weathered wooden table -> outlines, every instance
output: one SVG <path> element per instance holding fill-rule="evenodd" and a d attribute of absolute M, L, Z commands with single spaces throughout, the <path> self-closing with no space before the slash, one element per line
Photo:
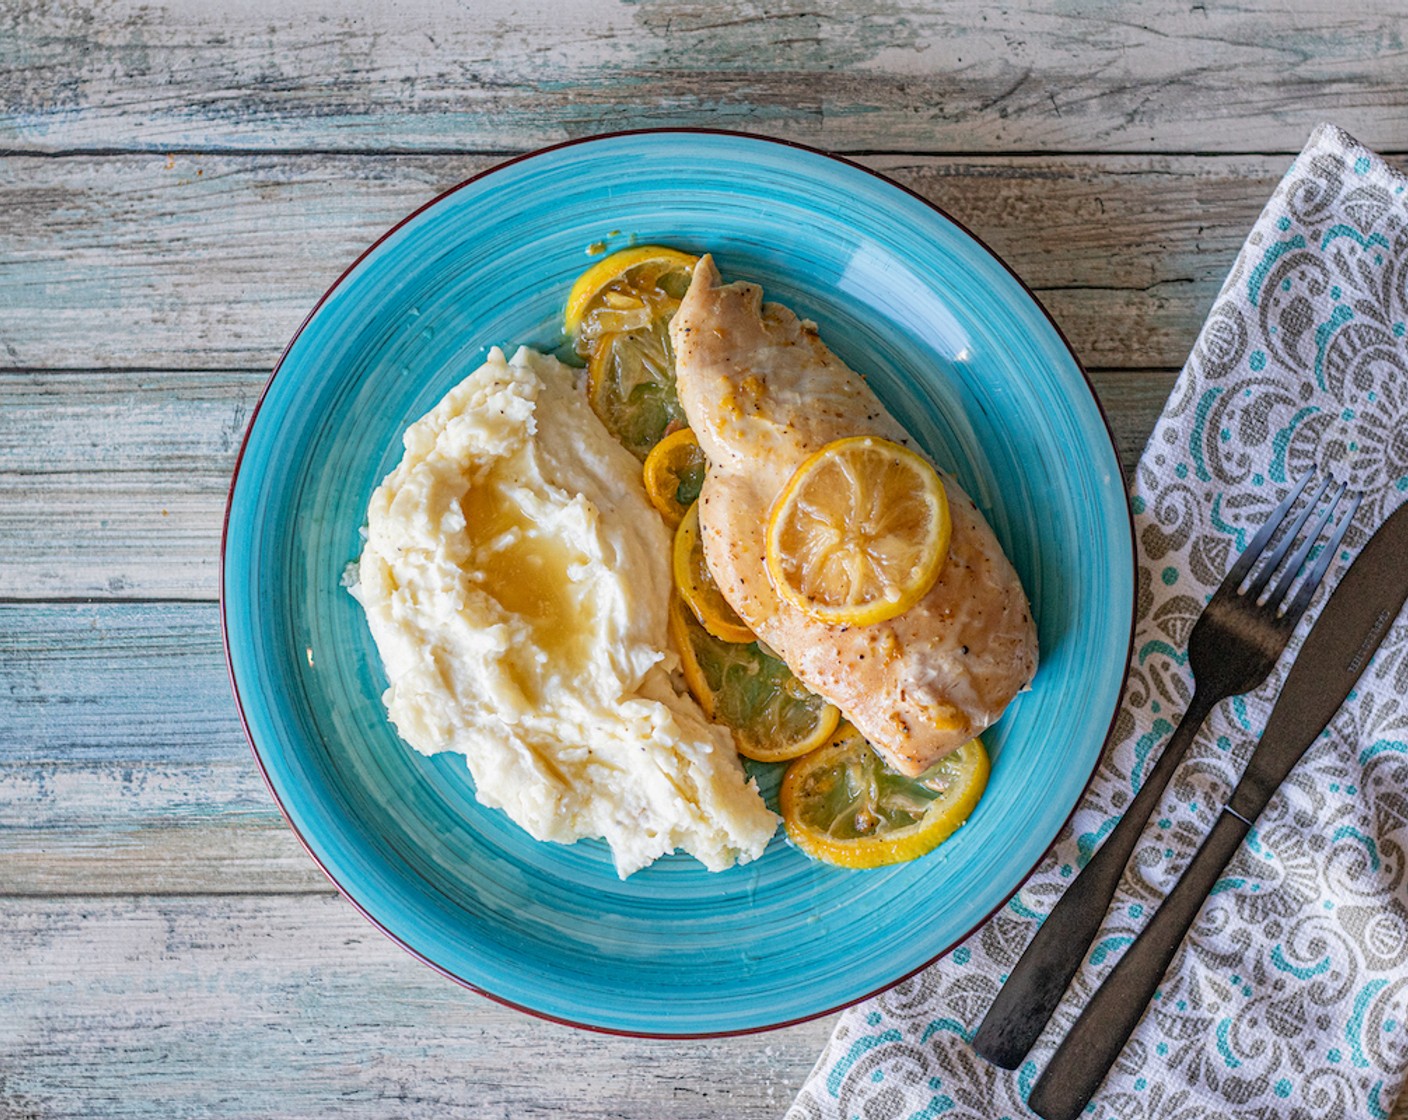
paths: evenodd
<path fill-rule="evenodd" d="M 0 25 L 0 1117 L 100 1116 L 777 1117 L 831 1030 L 829 1019 L 747 1039 L 700 1042 L 633 1041 L 574 1031 L 503 1009 L 438 977 L 382 938 L 327 883 L 284 825 L 252 764 L 227 687 L 216 611 L 218 542 L 228 478 L 249 412 L 281 348 L 326 286 L 387 226 L 440 191 L 507 156 L 548 142 L 624 127 L 698 124 L 751 130 L 846 152 L 936 200 L 987 240 L 1037 291 L 1086 363 L 1131 466 L 1246 230 L 1314 123 L 1331 118 L 1388 155 L 1408 153 L 1408 61 L 1402 0 L 1075 4 L 1046 0 L 1005 8 L 970 0 L 822 0 L 716 5 L 678 0 L 414 0 L 406 1 L 2 0 Z"/>

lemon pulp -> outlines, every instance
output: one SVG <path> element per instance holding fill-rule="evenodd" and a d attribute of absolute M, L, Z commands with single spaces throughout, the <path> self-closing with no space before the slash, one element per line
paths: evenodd
<path fill-rule="evenodd" d="M 795 471 L 770 510 L 764 557 L 769 578 L 780 596 L 817 620 L 838 625 L 866 625 L 897 617 L 919 600 L 935 582 L 947 555 L 951 529 L 946 493 L 936 471 L 916 451 L 879 437 L 859 436 L 833 441 L 809 457 Z"/>
<path fill-rule="evenodd" d="M 696 257 L 662 246 L 641 246 L 608 256 L 584 272 L 575 282 L 567 301 L 563 324 L 578 353 L 588 361 L 588 402 L 611 433 L 641 461 L 670 429 L 686 422 L 675 388 L 675 359 L 668 326 L 689 283 Z"/>
<path fill-rule="evenodd" d="M 800 756 L 826 742 L 839 724 L 839 711 L 825 700 L 807 690 L 782 661 L 763 650 L 757 642 L 737 643 L 721 641 L 707 632 L 677 596 L 670 611 L 671 636 L 679 650 L 686 682 L 708 718 L 731 728 L 739 754 L 760 762 L 781 762 Z"/>
<path fill-rule="evenodd" d="M 780 790 L 780 806 L 789 838 L 803 851 L 819 860 L 845 867 L 868 868 L 910 860 L 931 851 L 951 835 L 970 815 L 985 788 L 990 766 L 980 739 L 971 740 L 916 778 L 909 778 L 888 767 L 854 728 L 845 723 L 826 746 L 791 763 Z"/>
<path fill-rule="evenodd" d="M 683 428 L 665 436 L 647 455 L 643 469 L 643 480 L 649 500 L 671 527 L 678 527 L 689 508 L 699 497 L 706 471 L 706 460 L 691 429 Z"/>

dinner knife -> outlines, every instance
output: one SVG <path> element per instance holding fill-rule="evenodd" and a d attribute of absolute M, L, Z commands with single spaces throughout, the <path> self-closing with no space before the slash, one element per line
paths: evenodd
<path fill-rule="evenodd" d="M 1304 642 L 1283 685 L 1265 729 L 1238 784 L 1200 849 L 1145 929 L 1138 936 L 1084 1008 L 1031 1091 L 1027 1104 L 1045 1120 L 1075 1120 L 1092 1098 L 1137 1025 L 1207 896 L 1262 810 L 1303 754 L 1324 730 L 1370 662 L 1408 596 L 1408 507 L 1405 503 L 1379 527 L 1338 584 Z"/>

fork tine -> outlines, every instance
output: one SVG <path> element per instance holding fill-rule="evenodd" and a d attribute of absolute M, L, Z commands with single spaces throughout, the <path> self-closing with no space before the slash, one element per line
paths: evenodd
<path fill-rule="evenodd" d="M 1306 609 L 1323 577 L 1331 564 L 1363 498 L 1363 492 L 1355 492 L 1347 509 L 1342 515 L 1330 539 L 1310 570 L 1297 593 L 1287 606 L 1283 616 L 1283 622 L 1293 628 Z"/>
<path fill-rule="evenodd" d="M 1273 613 L 1284 598 L 1297 577 L 1324 529 L 1332 521 L 1337 504 L 1347 488 L 1347 483 L 1340 483 L 1332 495 L 1328 506 L 1319 517 L 1285 567 L 1284 571 L 1267 598 L 1264 606 Z"/>
<path fill-rule="evenodd" d="M 1272 536 L 1315 473 L 1313 465 L 1297 482 L 1293 488 L 1267 518 L 1229 571 L 1220 589 L 1235 592 L 1260 555 Z"/>
<path fill-rule="evenodd" d="M 1281 538 L 1277 547 L 1264 566 L 1249 585 L 1247 594 L 1254 600 L 1258 599 L 1274 574 L 1280 568 L 1282 561 L 1294 544 L 1296 539 L 1309 517 L 1321 502 L 1333 481 L 1331 477 L 1327 476 L 1313 499 L 1307 504 Z M 1293 565 L 1291 571 L 1295 570 Z"/>

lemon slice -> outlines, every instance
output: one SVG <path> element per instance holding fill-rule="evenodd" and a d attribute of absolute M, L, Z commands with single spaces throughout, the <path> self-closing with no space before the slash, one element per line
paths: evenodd
<path fill-rule="evenodd" d="M 708 464 L 691 429 L 682 428 L 664 437 L 647 455 L 643 469 L 643 479 L 648 498 L 671 528 L 677 528 L 688 509 L 698 498 Z"/>
<path fill-rule="evenodd" d="M 707 566 L 703 552 L 697 501 L 686 512 L 675 534 L 672 556 L 672 569 L 676 588 L 699 622 L 711 635 L 725 642 L 743 643 L 754 642 L 755 636 L 724 598 Z"/>
<path fill-rule="evenodd" d="M 675 388 L 673 348 L 669 338 L 666 319 L 660 319 L 644 330 L 603 335 L 593 347 L 588 364 L 588 401 L 594 412 L 616 439 L 642 461 L 672 425 L 686 422 Z"/>
<path fill-rule="evenodd" d="M 687 684 L 708 718 L 731 729 L 739 754 L 760 762 L 782 762 L 807 753 L 827 742 L 839 724 L 840 713 L 833 705 L 807 690 L 782 661 L 763 651 L 757 642 L 739 643 L 720 641 L 705 630 L 677 595 L 671 603 L 670 633 L 681 655 L 682 668 Z"/>
<path fill-rule="evenodd" d="M 571 338 L 579 334 L 585 321 L 593 311 L 607 310 L 621 312 L 643 305 L 656 293 L 678 301 L 688 286 L 697 257 L 671 248 L 655 245 L 646 245 L 623 250 L 603 258 L 579 276 L 569 293 L 564 316 L 566 332 Z M 619 329 L 621 316 L 607 315 L 606 323 Z"/>
<path fill-rule="evenodd" d="M 868 868 L 908 861 L 929 852 L 950 836 L 969 816 L 982 795 L 989 773 L 989 760 L 980 739 L 972 739 L 917 778 L 908 778 L 889 768 L 852 726 L 845 722 L 827 745 L 794 761 L 786 771 L 779 794 L 780 807 L 789 839 L 806 854 L 825 862 L 848 868 Z"/>
<path fill-rule="evenodd" d="M 932 587 L 947 556 L 951 530 L 946 491 L 936 471 L 917 452 L 879 437 L 863 436 L 834 440 L 809 457 L 795 471 L 770 510 L 764 556 L 770 580 L 780 596 L 817 620 L 834 625 L 866 625 L 894 618 L 910 608 Z"/>
<path fill-rule="evenodd" d="M 642 246 L 608 256 L 581 274 L 569 294 L 564 319 L 565 329 L 588 366 L 588 399 L 592 408 L 615 438 L 642 460 L 667 431 L 686 422 L 675 388 L 675 361 L 668 326 L 689 283 L 696 257 L 662 246 Z"/>

